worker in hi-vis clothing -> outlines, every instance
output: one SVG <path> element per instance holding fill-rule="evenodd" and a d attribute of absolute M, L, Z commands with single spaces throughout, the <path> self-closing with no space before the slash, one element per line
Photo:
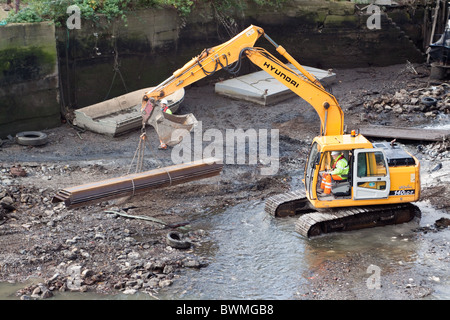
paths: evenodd
<path fill-rule="evenodd" d="M 333 180 L 338 181 L 347 180 L 349 171 L 349 166 L 348 161 L 347 161 L 342 153 L 338 151 L 332 151 L 331 155 L 333 159 L 331 166 L 332 170 L 330 174 L 332 175 Z"/>
<path fill-rule="evenodd" d="M 168 101 L 166 99 L 162 99 L 161 102 L 161 110 L 166 113 L 171 114 L 172 114 L 172 112 L 168 106 Z M 165 150 L 166 148 L 167 150 L 167 145 L 160 140 L 160 144 L 159 149 Z"/>

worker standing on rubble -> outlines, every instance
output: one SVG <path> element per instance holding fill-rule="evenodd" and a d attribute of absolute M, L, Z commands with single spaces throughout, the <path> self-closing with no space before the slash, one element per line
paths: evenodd
<path fill-rule="evenodd" d="M 338 151 L 334 151 L 331 153 L 332 159 L 333 157 L 332 164 L 332 169 L 333 169 L 330 174 L 332 175 L 333 180 L 338 181 L 343 181 L 347 180 L 349 171 L 349 166 L 348 161 L 347 161 L 342 153 Z"/>
<path fill-rule="evenodd" d="M 168 101 L 166 99 L 162 99 L 160 103 L 161 107 L 161 110 L 166 113 L 171 114 L 172 114 L 172 112 L 168 106 Z M 162 150 L 166 150 L 167 149 L 167 145 L 160 140 L 160 146 L 158 148 Z"/>

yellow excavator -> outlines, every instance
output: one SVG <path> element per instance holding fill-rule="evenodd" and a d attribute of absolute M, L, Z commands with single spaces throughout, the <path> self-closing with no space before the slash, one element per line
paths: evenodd
<path fill-rule="evenodd" d="M 303 67 L 281 46 L 277 44 L 259 27 L 251 25 L 233 38 L 223 44 L 207 49 L 176 71 L 168 79 L 144 94 L 141 108 L 145 121 L 154 116 L 152 111 L 161 109 L 152 107 L 160 100 L 174 92 L 222 69 L 235 73 L 239 70 L 241 59 L 245 57 L 275 78 L 311 105 L 320 117 L 320 135 L 314 138 L 306 163 L 303 182 L 306 190 L 298 190 L 274 196 L 266 200 L 265 211 L 274 216 L 281 217 L 300 214 L 294 229 L 305 237 L 312 237 L 320 234 L 407 222 L 420 215 L 419 209 L 411 203 L 418 200 L 420 195 L 420 165 L 417 159 L 392 142 L 372 143 L 353 129 L 350 134 L 344 134 L 344 114 L 335 97 L 324 89 L 321 83 Z M 347 160 L 347 173 L 340 182 L 328 178 L 333 167 L 332 153 L 337 152 Z M 289 67 L 263 48 L 254 47 L 255 42 L 262 34 L 296 70 Z"/>

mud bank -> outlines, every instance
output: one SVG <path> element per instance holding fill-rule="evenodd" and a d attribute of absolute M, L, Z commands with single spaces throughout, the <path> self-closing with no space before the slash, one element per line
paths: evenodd
<path fill-rule="evenodd" d="M 193 113 L 202 123 L 203 129 L 267 128 L 280 130 L 280 161 L 278 174 L 263 177 L 260 170 L 263 164 L 249 165 L 225 165 L 221 176 L 157 190 L 128 199 L 120 199 L 77 209 L 67 209 L 61 204 L 51 204 L 51 198 L 58 189 L 126 174 L 137 146 L 140 132 L 132 132 L 115 138 L 79 131 L 67 124 L 47 131 L 48 143 L 37 147 L 22 146 L 8 140 L 2 140 L 0 170 L 1 174 L 0 249 L 0 282 L 24 283 L 15 298 L 30 299 L 48 298 L 62 291 L 113 294 L 143 292 L 156 299 L 160 289 L 171 285 L 180 278 L 182 268 L 208 268 L 206 257 L 194 255 L 193 247 L 202 245 L 208 235 L 206 231 L 192 228 L 187 222 L 194 222 L 199 213 L 217 210 L 255 199 L 264 199 L 274 194 L 290 190 L 293 177 L 302 171 L 311 139 L 319 132 L 319 120 L 313 109 L 299 98 L 292 98 L 270 108 L 216 96 L 213 83 L 188 87 L 180 113 Z M 406 64 L 387 67 L 335 70 L 339 80 L 332 88 L 345 113 L 345 123 L 349 128 L 357 128 L 361 122 L 406 126 L 442 125 L 446 115 L 438 112 L 435 117 L 428 117 L 419 111 L 397 114 L 386 108 L 377 112 L 367 110 L 364 103 L 384 95 L 393 95 L 402 88 L 407 91 L 429 87 L 427 67 L 415 65 L 418 74 L 411 72 Z M 396 285 L 385 285 L 381 294 L 364 296 L 356 294 L 358 286 L 366 285 L 349 281 L 345 266 L 350 270 L 364 260 L 364 256 L 350 255 L 339 260 L 328 261 L 305 277 L 307 284 L 298 299 L 420 299 L 428 296 L 436 282 L 427 279 L 421 282 L 399 266 L 394 266 L 386 277 L 401 275 L 403 280 Z M 446 213 L 442 218 L 448 218 L 449 198 L 449 160 L 448 143 L 411 143 L 402 141 L 422 162 L 422 199 Z M 432 223 L 428 226 L 414 232 L 430 249 L 430 255 L 448 266 L 448 228 L 438 228 Z M 150 145 L 143 166 L 149 169 L 172 164 L 170 150 L 157 150 L 159 142 L 154 131 L 149 129 Z M 172 224 L 184 225 L 177 228 L 192 245 L 187 249 L 176 249 L 165 241 Z M 119 213 L 154 218 L 150 221 L 125 217 Z M 20 166 L 25 172 L 21 175 L 12 175 L 11 168 Z M 431 234 L 443 235 L 437 241 Z M 34 284 L 25 284 L 26 280 L 33 280 Z"/>

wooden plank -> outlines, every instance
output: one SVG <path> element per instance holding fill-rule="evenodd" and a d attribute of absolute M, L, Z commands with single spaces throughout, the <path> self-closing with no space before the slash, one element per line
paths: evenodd
<path fill-rule="evenodd" d="M 397 139 L 408 140 L 431 141 L 442 141 L 450 138 L 450 129 L 436 129 L 414 128 L 394 127 L 384 126 L 370 125 L 368 126 L 364 126 L 360 128 L 360 132 L 364 137 L 382 138 Z"/>

